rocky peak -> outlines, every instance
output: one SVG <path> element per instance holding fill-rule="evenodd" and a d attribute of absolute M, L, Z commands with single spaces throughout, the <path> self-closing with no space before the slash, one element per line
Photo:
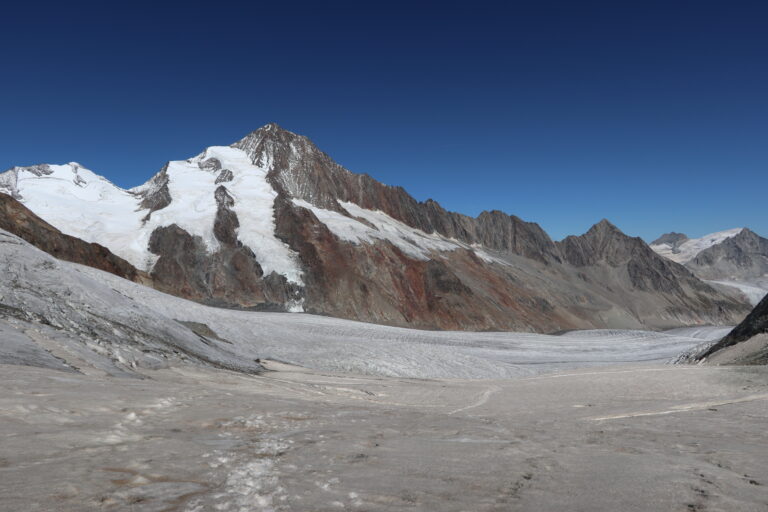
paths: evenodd
<path fill-rule="evenodd" d="M 337 211 L 342 211 L 337 201 L 348 198 L 348 182 L 352 174 L 337 164 L 327 155 L 321 151 L 307 138 L 284 129 L 272 122 L 242 138 L 231 146 L 242 150 L 247 154 L 253 164 L 268 171 L 270 182 L 279 194 L 306 201 L 316 206 Z"/>
<path fill-rule="evenodd" d="M 768 239 L 762 237 L 745 227 L 737 234 L 701 251 L 691 260 L 685 264 L 698 275 L 706 279 L 721 279 L 726 278 L 748 280 L 758 278 L 762 280 L 768 272 Z"/>
<path fill-rule="evenodd" d="M 269 168 L 278 165 L 294 165 L 303 159 L 312 157 L 323 153 L 308 138 L 286 130 L 275 123 L 270 123 L 250 133 L 231 146 L 245 151 L 254 164 L 261 167 Z"/>
<path fill-rule="evenodd" d="M 602 219 L 602 220 L 595 224 L 590 228 L 586 234 L 589 236 L 606 236 L 617 235 L 626 236 L 615 225 L 606 219 Z"/>
<path fill-rule="evenodd" d="M 662 235 L 657 239 L 653 241 L 650 245 L 660 245 L 665 244 L 670 246 L 674 250 L 687 240 L 689 240 L 688 236 L 684 234 L 675 232 L 671 232 Z"/>
<path fill-rule="evenodd" d="M 602 261 L 614 266 L 625 263 L 634 256 L 646 256 L 652 252 L 642 240 L 628 236 L 607 220 L 603 219 L 588 230 L 585 234 L 578 236 L 570 236 L 558 243 L 563 259 L 575 266 L 582 266 L 593 265 Z"/>

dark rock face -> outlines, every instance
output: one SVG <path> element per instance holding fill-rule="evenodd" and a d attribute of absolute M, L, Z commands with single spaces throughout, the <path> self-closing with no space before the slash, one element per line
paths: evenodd
<path fill-rule="evenodd" d="M 25 240 L 38 248 L 59 259 L 89 266 L 112 273 L 129 280 L 147 284 L 150 279 L 147 275 L 139 271 L 126 261 L 110 252 L 107 248 L 95 243 L 87 243 L 80 239 L 64 234 L 37 216 L 11 196 L 4 194 L 0 194 L 0 228 L 13 234 Z"/>
<path fill-rule="evenodd" d="M 168 187 L 169 178 L 167 172 L 168 164 L 166 164 L 159 173 L 154 176 L 148 184 L 148 188 L 144 191 L 139 193 L 141 200 L 139 204 L 140 208 L 150 210 L 143 220 L 145 222 L 149 220 L 153 212 L 167 207 L 171 203 L 172 199 Z"/>
<path fill-rule="evenodd" d="M 740 324 L 723 339 L 698 356 L 699 361 L 717 354 L 724 350 L 749 341 L 757 337 L 768 333 L 768 296 L 766 296 Z M 735 358 L 728 362 L 738 364 L 768 364 L 768 340 L 747 348 L 743 353 L 737 354 Z"/>
<path fill-rule="evenodd" d="M 252 251 L 235 240 L 232 229 L 237 221 L 226 208 L 225 213 L 217 217 L 217 235 L 223 246 L 213 254 L 208 251 L 202 239 L 192 236 L 178 226 L 173 225 L 156 229 L 150 237 L 150 250 L 159 257 L 151 272 L 154 287 L 164 292 L 216 306 L 265 310 L 282 310 L 287 303 L 298 298 L 299 291 L 282 277 L 272 274 L 265 276 Z"/>
<path fill-rule="evenodd" d="M 650 245 L 656 245 L 667 244 L 672 247 L 673 252 L 683 243 L 689 239 L 687 235 L 681 233 L 671 232 L 672 233 L 667 233 L 650 243 Z"/>
<path fill-rule="evenodd" d="M 231 170 L 227 169 L 222 169 L 216 179 L 215 182 L 217 184 L 233 181 L 234 176 Z"/>
<path fill-rule="evenodd" d="M 276 217 L 278 234 L 297 253 L 303 263 L 306 295 L 305 309 L 309 312 L 379 323 L 432 329 L 557 330 L 563 325 L 572 325 L 572 319 L 558 312 L 543 312 L 540 306 L 547 301 L 531 290 L 515 285 L 499 266 L 494 268 L 477 258 L 471 251 L 459 250 L 446 253 L 444 258 L 421 261 L 408 256 L 389 242 L 355 245 L 341 241 L 308 210 L 292 206 L 288 200 L 279 201 Z"/>
<path fill-rule="evenodd" d="M 768 272 L 768 239 L 761 237 L 747 228 L 738 234 L 701 252 L 692 260 L 685 265 L 697 275 L 706 279 L 720 279 L 726 277 L 746 280 L 765 276 Z"/>
<path fill-rule="evenodd" d="M 220 185 L 216 190 L 214 195 L 217 205 L 217 212 L 214 224 L 214 234 L 217 240 L 228 247 L 238 246 L 237 231 L 239 227 L 239 221 L 236 215 L 231 209 L 234 205 L 234 200 L 225 187 Z"/>

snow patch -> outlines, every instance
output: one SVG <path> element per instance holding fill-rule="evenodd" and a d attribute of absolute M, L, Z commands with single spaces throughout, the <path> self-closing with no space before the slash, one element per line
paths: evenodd
<path fill-rule="evenodd" d="M 390 242 L 406 254 L 416 259 L 423 260 L 428 260 L 433 252 L 442 252 L 451 251 L 462 248 L 475 251 L 478 255 L 486 261 L 493 261 L 493 258 L 482 251 L 456 240 L 445 237 L 436 233 L 430 234 L 418 229 L 411 227 L 379 210 L 369 210 L 350 202 L 338 202 L 350 216 L 338 212 L 321 208 L 299 199 L 293 199 L 293 204 L 309 210 L 338 237 L 343 240 L 357 244 L 364 243 L 373 244 L 378 240 Z"/>

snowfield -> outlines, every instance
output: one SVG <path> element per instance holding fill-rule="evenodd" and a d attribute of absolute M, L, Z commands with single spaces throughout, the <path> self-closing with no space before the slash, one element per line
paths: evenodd
<path fill-rule="evenodd" d="M 217 210 L 215 190 L 223 184 L 236 201 L 233 207 L 240 223 L 238 239 L 253 251 L 266 274 L 273 271 L 286 277 L 289 282 L 303 284 L 296 254 L 274 234 L 274 201 L 277 195 L 265 178 L 272 162 L 254 166 L 243 150 L 225 146 L 212 146 L 189 160 L 168 162 L 166 170 L 171 201 L 165 208 L 154 211 L 148 220 L 149 210 L 141 208 L 142 193 L 152 192 L 153 180 L 129 190 L 124 190 L 76 163 L 29 167 L 18 167 L 0 174 L 0 191 L 19 197 L 23 204 L 63 233 L 103 245 L 141 270 L 150 271 L 157 257 L 148 250 L 150 236 L 155 229 L 175 224 L 194 236 L 201 237 L 210 253 L 220 248 L 213 231 Z M 223 170 L 229 170 L 232 174 L 230 181 L 217 182 Z M 218 159 L 220 168 L 205 165 L 211 159 Z"/>
<path fill-rule="evenodd" d="M 681 244 L 675 251 L 670 244 L 659 244 L 649 246 L 657 253 L 671 260 L 681 264 L 685 264 L 693 259 L 702 251 L 709 248 L 737 235 L 743 231 L 743 228 L 735 228 L 728 230 L 709 234 L 697 239 L 690 239 Z"/>

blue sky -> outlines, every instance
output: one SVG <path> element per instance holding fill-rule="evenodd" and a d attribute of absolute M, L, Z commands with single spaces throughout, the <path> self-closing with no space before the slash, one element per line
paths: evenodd
<path fill-rule="evenodd" d="M 61 2 L 5 5 L 0 40 L 0 168 L 37 163 L 77 161 L 126 188 L 144 182 L 168 160 L 189 158 L 208 145 L 228 144 L 269 121 L 308 136 L 342 165 L 394 185 L 402 185 L 418 199 L 433 198 L 449 209 L 473 215 L 485 209 L 499 209 L 541 224 L 555 239 L 583 232 L 602 218 L 608 218 L 629 234 L 651 239 L 671 229 L 694 236 L 743 225 L 768 236 L 765 202 L 768 181 L 768 2 L 704 1 L 440 3 L 218 3 L 205 6 Z"/>

